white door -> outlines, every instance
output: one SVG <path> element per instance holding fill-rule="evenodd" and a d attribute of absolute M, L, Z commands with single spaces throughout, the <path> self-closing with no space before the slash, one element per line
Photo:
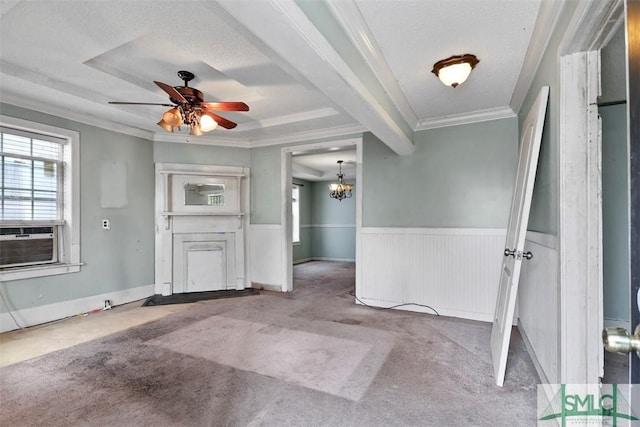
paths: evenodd
<path fill-rule="evenodd" d="M 539 95 L 527 115 L 522 127 L 520 142 L 520 154 L 505 245 L 505 254 L 502 265 L 498 295 L 495 311 L 491 337 L 491 349 L 496 383 L 499 387 L 503 385 L 518 286 L 522 261 L 525 256 L 524 247 L 541 140 L 549 91 L 549 87 L 545 86 L 541 88 Z"/>

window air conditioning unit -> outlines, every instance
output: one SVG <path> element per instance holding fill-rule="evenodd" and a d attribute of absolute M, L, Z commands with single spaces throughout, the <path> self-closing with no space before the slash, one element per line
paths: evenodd
<path fill-rule="evenodd" d="M 24 266 L 57 262 L 57 234 L 54 227 L 6 227 L 0 228 L 0 268 Z"/>

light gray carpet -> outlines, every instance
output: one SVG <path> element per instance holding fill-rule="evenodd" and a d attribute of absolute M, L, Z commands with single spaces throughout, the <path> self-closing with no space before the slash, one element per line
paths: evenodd
<path fill-rule="evenodd" d="M 349 293 L 354 287 L 354 266 L 350 263 L 309 262 L 294 267 L 295 292 L 285 294 L 262 291 L 258 297 L 202 301 L 191 309 L 117 334 L 1 369 L 0 425 L 7 426 L 465 426 L 532 426 L 536 424 L 536 374 L 518 333 L 514 331 L 504 388 L 495 387 L 489 350 L 490 324 L 391 310 L 378 310 L 356 305 Z"/>

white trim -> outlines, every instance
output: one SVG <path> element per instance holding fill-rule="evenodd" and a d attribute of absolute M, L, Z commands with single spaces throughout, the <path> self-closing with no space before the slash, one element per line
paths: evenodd
<path fill-rule="evenodd" d="M 560 291 L 560 347 L 559 370 L 561 383 L 597 383 L 603 367 L 603 351 L 599 333 L 602 326 L 602 256 L 600 156 L 597 98 L 599 94 L 599 51 L 589 51 L 560 56 L 560 120 L 558 144 L 558 180 L 558 239 L 559 257 L 558 268 Z"/>
<path fill-rule="evenodd" d="M 514 112 L 519 112 L 533 81 L 535 75 L 542 60 L 544 54 L 556 27 L 560 16 L 565 4 L 565 0 L 558 0 L 556 1 L 541 1 L 533 33 L 531 37 L 520 73 L 513 93 L 509 105 Z"/>
<path fill-rule="evenodd" d="M 11 313 L 5 312 L 0 314 L 0 333 L 18 329 L 18 327 L 10 316 L 13 315 L 21 327 L 28 327 L 66 318 L 82 313 L 89 312 L 98 308 L 102 308 L 105 300 L 112 300 L 112 306 L 119 305 L 143 299 L 153 295 L 154 285 L 139 286 L 141 287 L 132 288 L 66 301 L 13 311 Z"/>
<path fill-rule="evenodd" d="M 62 228 L 59 238 L 59 256 L 60 264 L 38 268 L 32 267 L 0 271 L 0 281 L 7 281 L 52 275 L 79 272 L 81 264 L 80 253 L 80 134 L 76 131 L 4 115 L 0 115 L 0 125 L 26 131 L 43 133 L 63 139 L 69 147 L 64 149 L 63 188 L 63 195 L 64 199 L 62 204 L 64 211 L 63 215 L 65 224 Z"/>
<path fill-rule="evenodd" d="M 417 117 L 398 82 L 396 77 L 391 70 L 382 51 L 362 15 L 358 7 L 354 1 L 334 0 L 327 0 L 327 6 L 360 54 L 364 59 L 404 119 L 414 129 L 418 122 Z"/>
<path fill-rule="evenodd" d="M 273 137 L 254 139 L 250 141 L 251 148 L 255 148 L 293 143 L 300 143 L 306 141 L 310 141 L 327 138 L 343 138 L 348 136 L 365 132 L 367 129 L 363 126 L 359 124 L 354 124 L 352 125 L 347 125 L 325 129 L 319 129 L 294 133 Z"/>
<path fill-rule="evenodd" d="M 528 354 L 529 354 L 534 365 L 534 367 L 539 377 L 542 384 L 549 384 L 550 382 L 536 355 L 534 348 L 525 331 L 518 321 L 518 329 L 519 331 Z"/>
<path fill-rule="evenodd" d="M 624 17 L 624 0 L 599 0 L 595 1 L 579 1 L 557 50 L 560 56 L 579 52 L 594 51 L 599 49 L 606 45 L 615 32 L 616 28 L 620 25 Z"/>
<path fill-rule="evenodd" d="M 300 145 L 281 147 L 281 232 L 283 259 L 284 281 L 282 287 L 282 292 L 289 292 L 293 290 L 293 260 L 292 229 L 291 224 L 292 218 L 291 207 L 292 197 L 290 189 L 292 178 L 292 154 L 322 150 L 327 150 L 337 147 L 347 147 L 354 146 L 356 150 L 356 181 L 359 185 L 360 191 L 356 191 L 356 260 L 358 259 L 359 247 L 359 233 L 362 216 L 362 137 L 358 137 Z M 359 275 L 356 269 L 356 287 Z"/>
<path fill-rule="evenodd" d="M 342 262 L 354 262 L 357 261 L 353 258 L 342 258 L 322 257 L 312 257 L 311 260 L 316 261 L 323 261 Z"/>
<path fill-rule="evenodd" d="M 301 226 L 301 228 L 356 228 L 356 224 L 309 224 L 307 225 Z"/>
<path fill-rule="evenodd" d="M 341 114 L 333 108 L 328 107 L 326 108 L 318 109 L 309 111 L 305 111 L 284 115 L 263 120 L 258 120 L 244 124 L 239 125 L 237 129 L 241 132 L 278 126 L 305 121 L 314 120 L 339 115 Z"/>
<path fill-rule="evenodd" d="M 510 107 L 500 107 L 491 109 L 483 110 L 467 113 L 456 114 L 452 115 L 433 118 L 420 120 L 414 131 L 420 131 L 430 129 L 468 124 L 516 117 L 516 115 Z"/>
<path fill-rule="evenodd" d="M 0 272 L 0 282 L 17 280 L 55 275 L 79 272 L 84 263 L 78 263 L 76 264 L 71 263 L 67 264 L 57 264 L 41 265 L 33 267 L 29 267 L 17 268 Z"/>
<path fill-rule="evenodd" d="M 193 145 L 218 146 L 238 148 L 251 148 L 249 141 L 239 138 L 220 137 L 215 132 L 196 137 L 185 133 L 171 133 L 159 131 L 153 134 L 151 141 L 156 142 L 181 143 Z"/>
<path fill-rule="evenodd" d="M 33 102 L 25 98 L 8 93 L 2 93 L 2 103 L 10 104 L 15 106 L 32 110 L 84 124 L 115 132 L 121 133 L 148 140 L 152 140 L 153 134 L 152 132 L 115 122 L 115 121 L 101 119 L 94 115 L 89 115 L 75 112 L 70 109 L 37 102 Z M 3 74 L 8 70 L 3 68 Z M 7 64 L 3 62 L 3 67 Z M 33 73 L 30 69 L 28 73 Z"/>
<path fill-rule="evenodd" d="M 315 259 L 310 257 L 308 258 L 304 258 L 296 260 L 293 261 L 294 266 L 295 265 L 307 262 L 314 261 Z"/>
<path fill-rule="evenodd" d="M 415 227 L 396 227 L 361 227 L 361 234 L 404 234 L 427 235 L 461 235 L 468 236 L 472 235 L 483 236 L 497 236 L 501 237 L 506 235 L 506 229 L 501 228 L 497 229 L 489 228 L 485 229 L 481 228 L 433 228 L 423 227 L 419 228 Z"/>
<path fill-rule="evenodd" d="M 219 4 L 236 20 L 264 42 L 274 60 L 282 62 L 282 58 L 296 58 L 286 64 L 295 69 L 300 76 L 308 81 L 343 109 L 349 115 L 363 125 L 399 155 L 410 155 L 415 149 L 412 140 L 412 129 L 394 109 L 384 107 L 378 98 L 363 82 L 362 77 L 349 66 L 295 1 L 264 1 L 249 3 L 240 1 L 223 2 Z"/>
<path fill-rule="evenodd" d="M 396 308 L 392 308 L 402 311 L 409 311 L 435 315 L 434 311 L 426 307 L 419 305 L 413 305 L 409 303 L 393 302 L 373 299 L 362 297 L 358 297 L 360 301 L 356 300 L 356 304 L 362 305 L 363 302 L 367 305 L 378 308 L 390 308 L 402 304 L 407 304 Z M 482 313 L 467 311 L 444 308 L 436 307 L 432 307 L 438 312 L 440 316 L 454 317 L 476 321 L 489 322 L 493 321 L 493 314 Z"/>

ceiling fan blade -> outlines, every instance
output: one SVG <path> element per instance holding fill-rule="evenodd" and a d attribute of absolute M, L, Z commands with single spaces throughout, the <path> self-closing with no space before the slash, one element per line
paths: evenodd
<path fill-rule="evenodd" d="M 170 99 L 175 100 L 181 103 L 188 103 L 188 102 L 184 97 L 183 95 L 178 92 L 175 88 L 167 84 L 158 81 L 154 81 L 154 83 L 167 93 L 170 97 Z"/>
<path fill-rule="evenodd" d="M 112 101 L 107 102 L 110 104 L 133 105 L 151 105 L 168 106 L 173 107 L 174 105 L 173 104 L 159 103 L 153 103 L 133 102 L 126 102 Z"/>
<path fill-rule="evenodd" d="M 237 124 L 218 115 L 209 111 L 206 113 L 213 117 L 216 122 L 221 126 L 227 129 L 231 129 L 236 128 Z"/>
<path fill-rule="evenodd" d="M 208 110 L 227 111 L 249 111 L 249 106 L 243 102 L 201 102 L 200 106 Z"/>

